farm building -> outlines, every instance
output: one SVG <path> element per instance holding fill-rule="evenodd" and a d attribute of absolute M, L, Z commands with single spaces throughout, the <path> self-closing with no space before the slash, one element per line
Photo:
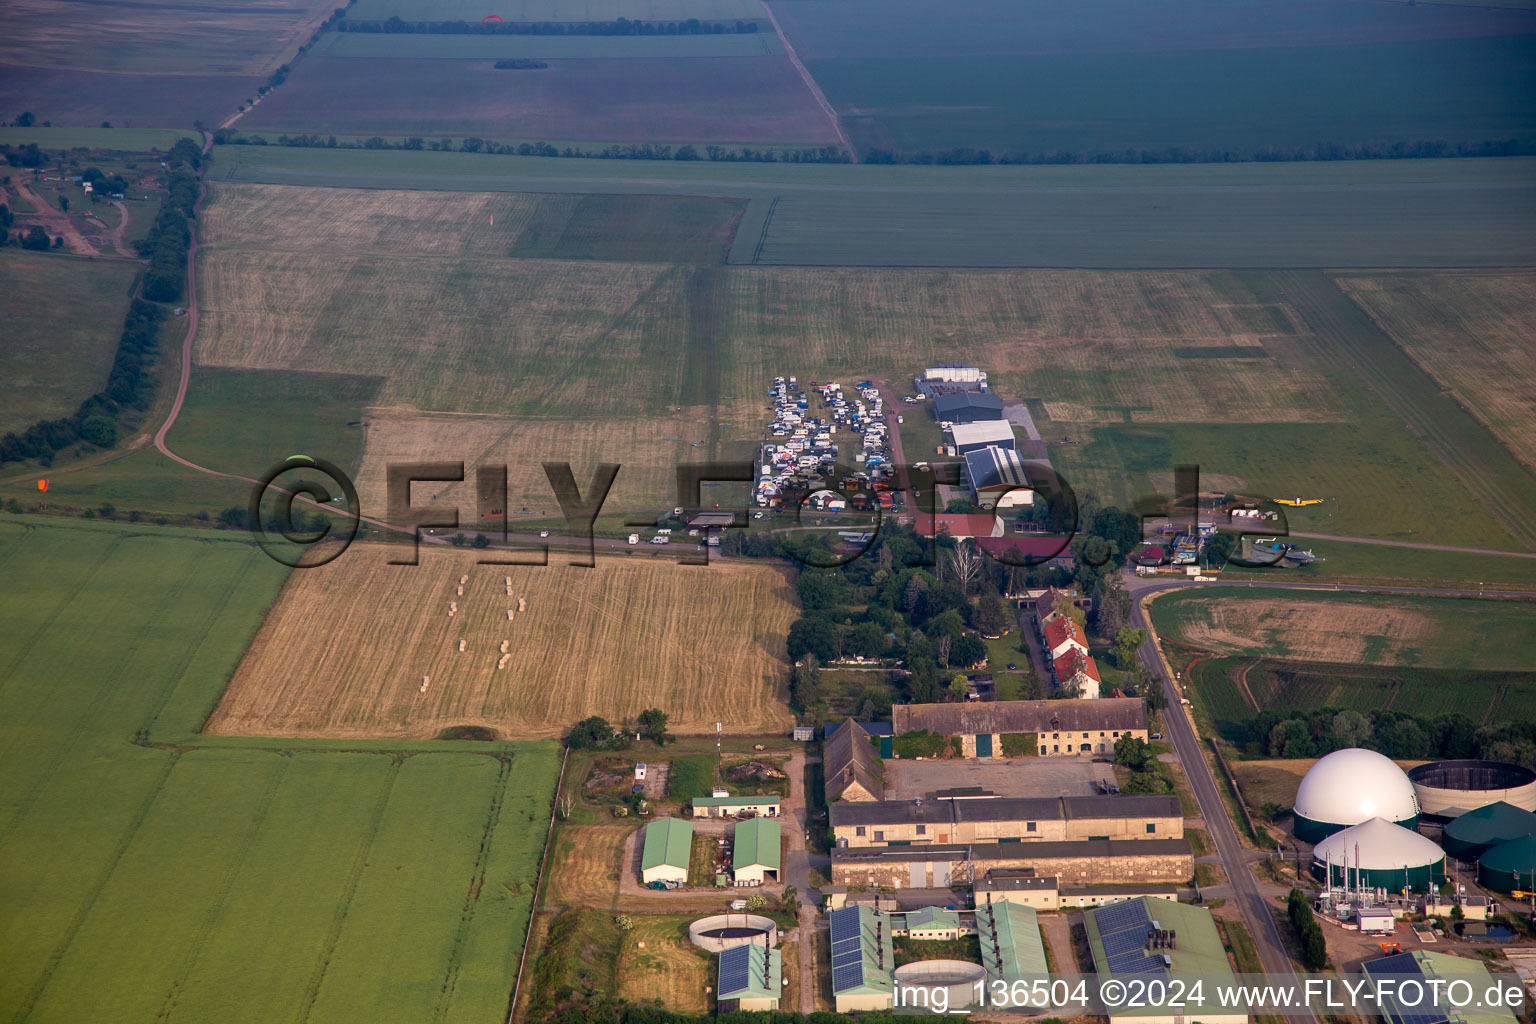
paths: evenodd
<path fill-rule="evenodd" d="M 891 916 L 892 935 L 905 935 L 913 939 L 933 941 L 949 941 L 974 932 L 974 926 L 972 922 L 962 923 L 960 912 L 934 907 L 927 907 Z"/>
<path fill-rule="evenodd" d="M 926 398 L 935 398 L 941 395 L 969 392 L 985 392 L 988 388 L 986 372 L 975 367 L 954 365 L 925 368 L 923 374 L 913 379 L 914 388 L 917 394 Z"/>
<path fill-rule="evenodd" d="M 973 452 L 980 451 L 988 447 L 995 447 L 1008 450 L 1015 450 L 1016 444 L 1012 428 L 1008 422 L 996 419 L 972 423 L 957 423 L 950 430 L 950 435 L 956 450 L 956 455 L 963 457 Z"/>
<path fill-rule="evenodd" d="M 1516 1024 L 1516 1015 L 1506 1008 L 1483 1005 L 1482 995 L 1492 987 L 1494 979 L 1485 961 L 1423 950 L 1412 950 L 1365 961 L 1359 966 L 1363 974 L 1372 979 L 1392 979 L 1392 988 L 1385 990 L 1378 1011 L 1388 1024 Z M 1466 982 L 1479 998 L 1477 1006 L 1452 1006 L 1447 996 L 1451 982 Z M 1392 992 L 1403 992 L 1403 982 L 1412 978 L 1422 986 L 1418 991 L 1426 998 L 1414 998 L 1412 1006 L 1405 1006 Z"/>
<path fill-rule="evenodd" d="M 917 516 L 916 532 L 919 536 L 930 537 L 945 533 L 957 541 L 974 538 L 996 538 L 1004 536 L 1005 526 L 1002 519 L 990 513 L 967 514 L 959 513 L 942 513 L 930 515 L 919 512 Z"/>
<path fill-rule="evenodd" d="M 690 862 L 693 828 L 689 821 L 668 817 L 654 820 L 646 825 L 643 838 L 641 879 L 644 883 L 667 882 L 681 884 L 686 882 Z"/>
<path fill-rule="evenodd" d="M 724 950 L 720 955 L 717 999 L 719 1012 L 752 1011 L 777 1011 L 783 984 L 781 951 L 755 942 Z"/>
<path fill-rule="evenodd" d="M 935 417 L 940 421 L 958 425 L 975 423 L 981 421 L 1001 421 L 1003 417 L 1003 402 L 998 396 L 989 392 L 975 391 L 939 394 L 934 400 Z"/>
<path fill-rule="evenodd" d="M 987 969 L 989 983 L 999 981 L 1009 984 L 1023 976 L 1048 974 L 1048 962 L 1035 909 L 1021 903 L 999 902 L 991 905 L 978 905 L 975 914 L 976 931 L 980 942 L 982 966 Z"/>
<path fill-rule="evenodd" d="M 1159 979 L 1169 984 L 1181 978 L 1200 978 L 1206 982 L 1206 998 L 1198 1017 L 1202 1024 L 1246 1024 L 1249 1015 L 1246 1006 L 1221 1006 L 1214 988 L 1236 987 L 1236 978 L 1231 969 L 1223 943 L 1208 909 L 1161 899 L 1145 898 L 1087 910 L 1083 918 L 1095 969 L 1101 979 Z M 1187 1019 L 1184 1007 L 1154 1006 L 1112 1008 L 1109 1017 L 1110 1024 L 1183 1024 Z"/>
<path fill-rule="evenodd" d="M 1042 910 L 1057 910 L 1060 905 L 1060 880 L 1054 876 L 1045 876 L 1008 871 L 992 873 L 972 884 L 975 905 L 980 908 L 996 903 L 1011 903 Z"/>
<path fill-rule="evenodd" d="M 837 847 L 863 847 L 887 845 L 937 845 L 966 843 L 1083 841 L 1093 839 L 1159 839 L 1183 837 L 1183 817 L 1176 797 L 1170 794 L 1072 797 L 932 797 L 915 800 L 833 804 L 828 811 Z"/>
<path fill-rule="evenodd" d="M 1081 650 L 1071 649 L 1052 659 L 1051 664 L 1052 682 L 1054 686 L 1075 692 L 1077 697 L 1083 699 L 1096 699 L 1100 697 L 1102 681 L 1095 660 Z"/>
<path fill-rule="evenodd" d="M 881 759 L 869 733 L 851 718 L 824 740 L 823 763 L 826 802 L 830 804 L 836 801 L 879 801 L 884 799 L 883 770 Z"/>
<path fill-rule="evenodd" d="M 834 847 L 831 853 L 832 881 L 839 885 L 895 888 L 944 888 L 953 885 L 971 885 L 997 871 L 1026 872 L 1057 876 L 1064 884 L 1075 887 L 1095 887 L 1113 884 L 1184 883 L 1194 874 L 1193 850 L 1186 838 L 1132 840 L 1092 840 L 1077 842 L 1005 842 L 912 846 Z"/>
<path fill-rule="evenodd" d="M 1014 449 L 991 445 L 967 453 L 964 457 L 966 479 L 975 503 L 982 508 L 1006 508 L 1033 505 L 1034 494 L 1022 461 Z"/>
<path fill-rule="evenodd" d="M 777 820 L 766 818 L 754 818 L 742 822 L 735 827 L 732 854 L 732 873 L 736 885 L 761 884 L 766 880 L 777 880 L 780 873 L 781 828 Z"/>
<path fill-rule="evenodd" d="M 711 796 L 709 797 L 695 797 L 691 803 L 694 818 L 712 818 L 742 816 L 753 816 L 778 817 L 780 813 L 780 798 L 776 796 Z"/>
<path fill-rule="evenodd" d="M 1419 807 L 1413 785 L 1398 766 L 1382 754 L 1361 748 L 1347 748 L 1327 754 L 1311 767 L 1301 781 L 1294 802 L 1294 831 L 1298 839 L 1314 843 L 1340 830 L 1379 817 L 1408 828 L 1417 826 Z"/>
<path fill-rule="evenodd" d="M 962 757 L 1003 757 L 1002 736 L 1014 734 L 1034 735 L 1038 755 L 1111 753 L 1115 742 L 1124 735 L 1147 739 L 1147 708 L 1142 698 L 1076 699 L 897 705 L 892 708 L 894 735 L 924 730 L 960 739 Z"/>
<path fill-rule="evenodd" d="M 836 910 L 829 914 L 831 947 L 832 984 L 836 1011 L 840 1013 L 862 1010 L 882 1010 L 890 1008 L 893 1003 L 895 958 L 888 915 L 867 906 L 859 905 Z"/>
<path fill-rule="evenodd" d="M 1461 860 L 1475 860 L 1488 850 L 1500 844 L 1525 836 L 1536 836 L 1536 814 L 1500 801 L 1476 809 L 1461 815 L 1445 827 L 1441 841 L 1446 853 Z"/>
<path fill-rule="evenodd" d="M 1312 874 L 1331 886 L 1384 888 L 1398 893 L 1406 889 L 1423 891 L 1444 881 L 1445 854 L 1434 842 L 1417 832 L 1378 817 L 1334 833 L 1317 843 L 1313 851 Z"/>
<path fill-rule="evenodd" d="M 1086 636 L 1082 627 L 1066 616 L 1059 615 L 1044 623 L 1041 631 L 1047 656 L 1053 659 L 1073 650 L 1086 654 L 1089 650 Z"/>

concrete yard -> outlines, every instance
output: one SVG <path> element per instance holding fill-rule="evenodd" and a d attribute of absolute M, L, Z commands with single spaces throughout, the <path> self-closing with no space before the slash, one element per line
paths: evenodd
<path fill-rule="evenodd" d="M 884 762 L 886 796 L 888 800 L 912 799 L 938 790 L 979 786 L 1000 796 L 1013 797 L 1040 796 L 1087 796 L 1096 794 L 1095 780 L 1114 782 L 1112 766 L 1106 763 L 1096 763 L 1086 757 L 1052 757 L 1046 758 L 927 760 L 923 761 L 888 759 Z"/>

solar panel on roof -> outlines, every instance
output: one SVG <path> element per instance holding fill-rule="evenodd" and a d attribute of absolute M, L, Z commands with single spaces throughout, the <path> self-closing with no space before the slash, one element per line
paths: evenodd
<path fill-rule="evenodd" d="M 721 955 L 719 984 L 721 992 L 734 992 L 748 987 L 751 970 L 750 948 L 742 946 L 724 951 Z"/>
<path fill-rule="evenodd" d="M 1129 951 L 1139 951 L 1144 947 L 1146 940 L 1145 933 L 1138 929 L 1129 929 L 1102 936 L 1102 940 L 1106 955 L 1112 959 Z"/>
<path fill-rule="evenodd" d="M 831 961 L 834 968 L 842 966 L 851 963 L 861 962 L 863 958 L 863 954 L 860 949 L 856 948 L 838 954 L 834 954 Z"/>
<path fill-rule="evenodd" d="M 845 952 L 851 949 L 858 949 L 862 943 L 858 935 L 854 937 L 836 940 L 832 944 L 832 951 L 834 955 Z"/>
<path fill-rule="evenodd" d="M 1138 901 L 1112 905 L 1095 911 L 1095 917 L 1101 936 L 1134 928 L 1145 929 L 1151 924 L 1144 904 Z"/>
<path fill-rule="evenodd" d="M 862 962 L 833 969 L 833 985 L 835 991 L 842 991 L 863 985 L 863 969 Z"/>
<path fill-rule="evenodd" d="M 1398 953 L 1370 961 L 1368 965 L 1368 972 L 1374 974 L 1394 974 L 1412 976 L 1422 976 L 1422 972 L 1418 961 L 1409 953 Z"/>
<path fill-rule="evenodd" d="M 1128 954 L 1111 960 L 1109 965 L 1111 974 L 1120 977 L 1164 973 L 1165 967 L 1160 956 L 1147 955 L 1139 952 Z"/>
<path fill-rule="evenodd" d="M 851 938 L 858 939 L 861 925 L 858 907 L 847 907 L 833 912 L 830 917 L 831 938 L 834 943 Z"/>

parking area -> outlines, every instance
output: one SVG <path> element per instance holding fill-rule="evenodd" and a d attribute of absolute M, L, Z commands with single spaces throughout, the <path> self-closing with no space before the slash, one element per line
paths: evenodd
<path fill-rule="evenodd" d="M 1090 796 L 1096 793 L 1096 781 L 1114 782 L 1112 766 L 1106 763 L 1096 763 L 1086 757 L 1051 757 L 1045 758 L 938 760 L 917 761 L 889 759 L 884 762 L 886 796 L 888 800 L 912 799 L 945 789 L 979 787 L 1001 796 L 1015 797 L 1036 796 Z"/>

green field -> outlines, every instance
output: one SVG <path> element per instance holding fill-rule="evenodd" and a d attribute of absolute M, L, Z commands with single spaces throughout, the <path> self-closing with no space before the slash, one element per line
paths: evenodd
<path fill-rule="evenodd" d="M 0 938 L 0 1001 L 20 1020 L 203 1021 L 497 1020 L 505 1011 L 531 906 L 532 888 L 559 759 L 554 744 L 295 742 L 198 736 L 199 730 L 286 572 L 240 537 L 9 517 L 0 520 L 0 562 L 13 584 L 0 601 L 8 627 L 0 641 L 0 679 L 9 712 L 0 728 L 0 884 L 7 926 Z"/>
<path fill-rule="evenodd" d="M 72 127 L 30 128 L 0 127 L 0 143 L 18 146 L 34 143 L 47 150 L 81 148 L 141 153 L 153 150 L 167 151 L 182 137 L 197 137 L 192 131 L 145 129 L 111 129 Z"/>
<path fill-rule="evenodd" d="M 746 202 L 698 197 L 595 195 L 579 197 L 542 197 L 539 208 L 508 254 L 516 257 L 582 260 L 589 259 L 648 262 L 717 264 L 724 262 Z"/>
<path fill-rule="evenodd" d="M 6 342 L 0 349 L 0 379 L 5 380 L 5 402 L 0 407 L 0 434 L 20 430 L 37 421 L 72 415 L 83 400 L 105 387 L 140 266 L 131 261 L 93 261 L 7 249 L 0 252 L 0 279 L 6 282 L 3 302 Z"/>
<path fill-rule="evenodd" d="M 1524 558 L 1412 549 L 1329 540 L 1297 538 L 1293 541 L 1311 549 L 1324 560 L 1296 569 L 1244 569 L 1231 565 L 1223 570 L 1222 580 L 1253 581 L 1313 582 L 1319 585 L 1376 584 L 1429 587 L 1472 588 L 1482 587 L 1491 592 L 1499 590 L 1531 591 L 1536 561 Z M 1294 530 L 1304 530 L 1298 518 L 1292 520 Z"/>
<path fill-rule="evenodd" d="M 632 20 L 657 21 L 678 21 L 694 18 L 708 21 L 764 18 L 761 6 L 753 0 L 502 0 L 490 5 L 478 0 L 361 0 L 348 9 L 348 17 L 354 21 L 383 20 L 393 16 L 406 20 L 452 21 L 457 20 L 478 22 L 492 13 L 509 22 L 610 22 L 622 17 Z"/>
<path fill-rule="evenodd" d="M 748 57 L 784 54 L 780 38 L 770 30 L 761 32 L 691 35 L 607 36 L 595 35 L 473 35 L 346 32 L 327 32 L 310 52 L 313 56 L 373 58 L 425 58 L 488 59 L 519 58 L 582 59 Z M 538 69 L 507 72 L 509 79 L 521 74 L 538 74 Z"/>

